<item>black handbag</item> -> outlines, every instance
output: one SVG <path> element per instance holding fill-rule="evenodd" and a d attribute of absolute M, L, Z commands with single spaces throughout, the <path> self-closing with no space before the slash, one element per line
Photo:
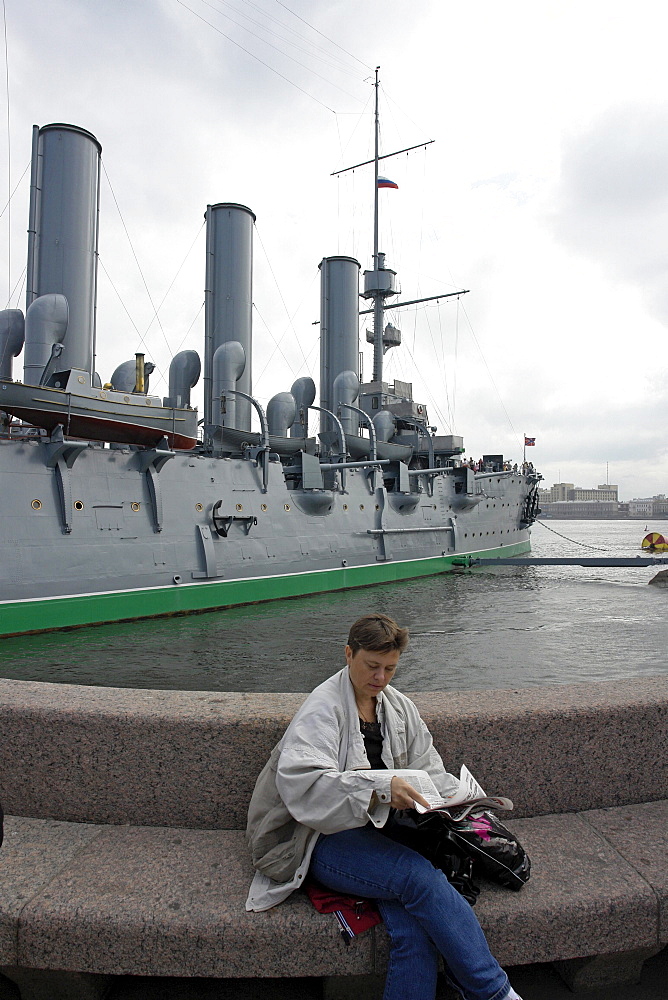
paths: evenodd
<path fill-rule="evenodd" d="M 516 836 L 489 809 L 473 809 L 461 819 L 454 819 L 446 812 L 425 813 L 422 818 L 437 817 L 434 821 L 447 831 L 447 839 L 472 860 L 475 873 L 482 874 L 505 887 L 518 890 L 528 881 L 531 871 L 530 858 Z"/>
<path fill-rule="evenodd" d="M 381 831 L 384 835 L 397 842 L 418 852 L 445 874 L 447 879 L 473 907 L 481 890 L 473 881 L 473 862 L 470 856 L 449 838 L 449 831 L 442 823 L 426 822 L 427 816 L 418 814 L 414 809 L 392 810 L 387 822 Z"/>
<path fill-rule="evenodd" d="M 461 819 L 454 819 L 446 811 L 434 811 L 421 814 L 412 809 L 394 812 L 383 831 L 387 836 L 417 851 L 445 873 L 447 878 L 473 906 L 480 890 L 472 879 L 482 875 L 508 888 L 519 890 L 529 880 L 531 868 L 530 858 L 517 838 L 491 811 L 484 809 L 472 810 Z"/>

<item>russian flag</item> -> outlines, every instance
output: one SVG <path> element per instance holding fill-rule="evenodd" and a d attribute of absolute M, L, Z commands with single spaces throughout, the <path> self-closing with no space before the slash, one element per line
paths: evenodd
<path fill-rule="evenodd" d="M 385 177 L 378 176 L 377 181 L 377 188 L 389 188 L 398 189 L 398 184 L 389 179 Z"/>
<path fill-rule="evenodd" d="M 527 437 L 526 434 L 524 440 L 525 446 L 535 446 L 536 441 L 536 437 Z"/>

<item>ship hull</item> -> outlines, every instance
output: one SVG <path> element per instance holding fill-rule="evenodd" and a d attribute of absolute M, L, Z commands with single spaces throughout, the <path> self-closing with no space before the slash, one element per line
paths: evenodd
<path fill-rule="evenodd" d="M 189 614 L 383 584 L 400 582 L 448 572 L 462 564 L 462 556 L 441 556 L 430 558 L 346 568 L 310 571 L 246 579 L 143 589 L 6 602 L 0 605 L 0 635 L 8 636 L 138 619 Z M 529 539 L 506 547 L 469 553 L 473 557 L 484 554 L 485 558 L 518 556 L 530 551 Z"/>
<path fill-rule="evenodd" d="M 524 504 L 533 482 L 518 473 L 492 473 L 475 477 L 480 502 L 462 511 L 453 473 L 420 477 L 409 503 L 361 470 L 348 472 L 345 492 L 289 489 L 280 462 L 270 462 L 265 493 L 261 468 L 253 462 L 182 452 L 153 468 L 145 452 L 97 447 L 82 448 L 68 467 L 50 465 L 48 443 L 0 440 L 0 475 L 3 509 L 0 531 L 0 636 L 129 619 L 186 613 L 410 579 L 449 571 L 467 555 L 519 555 L 530 550 L 529 530 L 523 519 Z"/>

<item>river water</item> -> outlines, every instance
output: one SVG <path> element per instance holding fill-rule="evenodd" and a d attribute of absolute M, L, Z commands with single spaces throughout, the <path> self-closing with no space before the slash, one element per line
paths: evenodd
<path fill-rule="evenodd" d="M 122 687 L 222 691 L 308 691 L 341 666 L 348 627 L 361 614 L 378 611 L 390 614 L 410 628 L 411 640 L 393 684 L 400 689 L 411 691 L 507 688 L 623 678 L 668 673 L 668 590 L 647 584 L 661 568 L 594 568 L 546 566 L 459 571 L 419 580 L 183 617 L 103 626 L 0 640 L 0 677 Z M 646 531 L 668 532 L 668 522 L 550 520 L 533 526 L 532 554 L 536 556 L 637 556 Z"/>

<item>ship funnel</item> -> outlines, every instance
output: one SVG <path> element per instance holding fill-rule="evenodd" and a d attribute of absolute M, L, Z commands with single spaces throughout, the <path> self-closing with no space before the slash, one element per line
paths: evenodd
<path fill-rule="evenodd" d="M 280 392 L 270 399 L 266 411 L 269 434 L 283 437 L 287 437 L 288 428 L 293 424 L 297 410 L 294 396 L 289 392 Z"/>
<path fill-rule="evenodd" d="M 353 434 L 357 433 L 356 429 L 359 423 L 359 418 L 346 406 L 341 408 L 340 404 L 354 404 L 359 395 L 360 385 L 357 374 L 353 371 L 343 371 L 338 374 L 334 381 L 333 388 L 333 411 L 337 414 L 346 434 Z"/>
<path fill-rule="evenodd" d="M 26 313 L 25 324 L 24 383 L 32 385 L 39 385 L 46 366 L 50 359 L 55 345 L 63 345 L 70 328 L 68 299 L 62 294 L 45 294 L 33 300 Z M 66 370 L 63 360 L 66 350 L 66 346 L 61 350 L 58 362 L 58 370 Z"/>
<path fill-rule="evenodd" d="M 53 293 L 65 296 L 70 308 L 67 336 L 59 362 L 61 370 L 79 368 L 93 375 L 94 368 L 100 162 L 101 146 L 91 133 L 72 125 L 54 124 L 33 128 L 33 141 L 28 252 L 26 310 L 39 297 Z M 29 353 L 30 332 L 26 323 L 26 352 Z"/>
<path fill-rule="evenodd" d="M 25 321 L 22 311 L 17 309 L 5 309 L 0 312 L 0 378 L 7 379 L 12 379 L 13 367 L 13 358 L 18 356 L 23 348 L 25 337 Z"/>
<path fill-rule="evenodd" d="M 207 206 L 205 217 L 207 224 L 205 311 L 204 408 L 204 424 L 218 424 L 219 404 L 216 399 L 221 395 L 214 385 L 213 360 L 220 346 L 229 342 L 239 342 L 244 352 L 245 366 L 237 388 L 252 396 L 252 230 L 256 215 L 248 208 L 239 204 L 221 203 Z M 235 426 L 244 430 L 251 430 L 251 403 L 239 397 L 235 403 Z"/>
<path fill-rule="evenodd" d="M 237 388 L 237 382 L 242 390 L 241 382 L 246 366 L 246 358 L 244 348 L 240 342 L 229 341 L 220 345 L 213 356 L 212 373 L 212 424 L 222 426 L 239 427 L 240 414 L 239 410 L 241 403 L 246 401 L 238 397 L 233 393 L 226 395 L 229 391 Z M 249 427 L 241 427 L 243 431 Z"/>
<path fill-rule="evenodd" d="M 295 400 L 296 408 L 294 420 L 290 428 L 290 437 L 308 438 L 308 409 L 314 403 L 316 392 L 315 383 L 311 377 L 301 377 L 292 384 L 291 393 Z"/>
<path fill-rule="evenodd" d="M 359 277 L 360 263 L 352 257 L 337 256 L 323 259 L 320 265 L 321 275 L 320 350 L 320 407 L 336 412 L 338 400 L 334 398 L 333 388 L 335 379 L 341 372 L 353 372 L 357 378 L 359 369 Z M 331 418 L 321 415 L 321 430 L 333 430 Z"/>
<path fill-rule="evenodd" d="M 171 361 L 169 371 L 169 396 L 163 400 L 165 406 L 171 406 L 181 408 L 190 408 L 190 389 L 194 387 L 199 380 L 201 369 L 201 364 L 199 356 L 195 350 L 185 350 L 177 354 Z"/>

